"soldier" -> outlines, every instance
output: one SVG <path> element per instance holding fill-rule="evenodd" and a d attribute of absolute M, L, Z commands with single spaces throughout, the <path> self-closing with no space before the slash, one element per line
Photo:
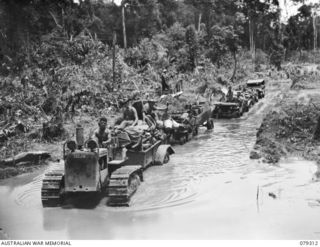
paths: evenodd
<path fill-rule="evenodd" d="M 233 100 L 233 93 L 231 85 L 230 87 L 229 85 L 227 95 L 226 96 L 227 102 L 232 102 Z"/>
<path fill-rule="evenodd" d="M 163 92 L 169 90 L 170 90 L 170 88 L 166 81 L 165 75 L 167 71 L 168 70 L 164 69 L 161 75 L 162 93 Z"/>
<path fill-rule="evenodd" d="M 242 97 L 240 90 L 239 93 L 238 91 L 234 100 L 235 102 L 239 103 L 239 104 L 241 107 L 244 101 L 243 96 Z"/>
<path fill-rule="evenodd" d="M 177 93 L 183 90 L 183 80 L 180 78 L 175 87 L 175 91 L 177 91 L 174 93 Z"/>
<path fill-rule="evenodd" d="M 139 100 L 133 104 L 133 106 L 136 110 L 137 111 L 138 119 L 140 120 L 142 120 L 138 123 L 143 125 L 145 123 L 152 129 L 154 129 L 156 125 L 155 119 L 155 115 L 153 111 L 153 107 L 152 104 L 149 103 L 149 97 L 148 93 L 145 94 L 146 98 L 147 99 L 139 101 Z"/>
<path fill-rule="evenodd" d="M 151 130 L 156 128 L 156 124 L 155 115 L 151 106 L 148 102 L 147 103 L 143 105 L 143 109 L 142 113 L 143 117 L 143 121 L 147 123 Z"/>
<path fill-rule="evenodd" d="M 128 126 L 133 126 L 137 125 L 138 121 L 138 115 L 136 110 L 132 105 L 131 99 L 128 99 L 125 104 L 125 109 L 123 113 L 123 119 L 121 123 L 118 127 L 118 128 L 123 129 Z"/>
<path fill-rule="evenodd" d="M 107 118 L 105 117 L 101 117 L 99 120 L 98 124 L 99 128 L 95 131 L 94 135 L 95 137 L 98 141 L 99 147 L 105 147 L 109 142 L 110 144 L 111 139 L 109 137 L 109 132 L 107 128 Z"/>

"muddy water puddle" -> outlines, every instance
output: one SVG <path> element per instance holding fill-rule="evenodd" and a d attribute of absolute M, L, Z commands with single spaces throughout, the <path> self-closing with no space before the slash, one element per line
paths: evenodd
<path fill-rule="evenodd" d="M 90 209 L 70 208 L 62 208 L 42 209 L 40 197 L 41 180 L 45 171 L 60 168 L 62 164 L 53 164 L 38 172 L 2 181 L 0 185 L 0 225 L 12 239 L 303 239 L 318 239 L 320 230 L 320 184 L 311 179 L 317 168 L 314 163 L 296 159 L 286 160 L 275 166 L 248 160 L 249 152 L 255 141 L 256 129 L 260 125 L 265 107 L 264 100 L 256 105 L 248 114 L 237 120 L 216 120 L 214 131 L 208 132 L 202 128 L 198 137 L 185 145 L 175 147 L 176 154 L 172 156 L 169 163 L 161 167 L 151 167 L 143 173 L 145 179 L 132 199 L 132 206 L 125 208 L 112 208 L 105 205 L 107 199 L 102 199 L 96 207 Z"/>

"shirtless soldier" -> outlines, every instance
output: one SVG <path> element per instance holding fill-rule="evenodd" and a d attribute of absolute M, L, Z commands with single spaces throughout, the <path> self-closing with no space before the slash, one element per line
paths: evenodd
<path fill-rule="evenodd" d="M 126 101 L 125 105 L 125 109 L 123 113 L 123 119 L 121 123 L 118 127 L 119 129 L 123 129 L 128 126 L 134 126 L 138 124 L 138 115 L 136 109 L 132 106 L 131 101 L 131 99 L 130 99 Z"/>
<path fill-rule="evenodd" d="M 105 117 L 101 117 L 98 124 L 99 128 L 96 130 L 94 134 L 95 138 L 97 138 L 99 146 L 100 147 L 104 147 L 112 140 L 109 137 L 109 131 L 107 129 L 107 118 Z"/>

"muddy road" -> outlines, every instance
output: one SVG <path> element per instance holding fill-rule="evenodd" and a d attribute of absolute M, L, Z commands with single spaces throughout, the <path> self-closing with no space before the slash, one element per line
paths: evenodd
<path fill-rule="evenodd" d="M 170 162 L 162 167 L 150 167 L 145 173 L 145 179 L 132 199 L 132 206 L 128 208 L 117 208 L 107 207 L 105 198 L 94 209 L 66 208 L 42 208 L 40 197 L 41 181 L 45 172 L 58 167 L 62 164 L 54 164 L 34 173 L 0 181 L 0 225 L 12 239 L 320 239 L 320 184 L 311 180 L 317 168 L 314 163 L 296 159 L 285 160 L 276 166 L 249 160 L 249 153 L 255 142 L 256 131 L 262 120 L 263 115 L 278 94 L 269 88 L 267 97 L 254 106 L 250 112 L 239 119 L 216 121 L 214 131 L 208 132 L 202 128 L 197 138 L 182 146 L 175 146 L 176 155 L 171 156 Z"/>

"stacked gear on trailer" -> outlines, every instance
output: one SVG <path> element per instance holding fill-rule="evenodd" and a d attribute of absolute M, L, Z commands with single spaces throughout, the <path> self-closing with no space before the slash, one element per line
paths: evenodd
<path fill-rule="evenodd" d="M 200 104 L 191 104 L 185 105 L 185 109 L 180 111 L 175 111 L 169 112 L 167 106 L 158 106 L 157 110 L 162 113 L 160 119 L 158 126 L 163 129 L 167 136 L 167 141 L 172 144 L 177 143 L 183 144 L 192 139 L 192 137 L 197 135 L 200 126 L 205 126 L 208 130 L 213 129 L 214 125 L 211 117 L 212 113 L 211 107 L 203 102 Z"/>

